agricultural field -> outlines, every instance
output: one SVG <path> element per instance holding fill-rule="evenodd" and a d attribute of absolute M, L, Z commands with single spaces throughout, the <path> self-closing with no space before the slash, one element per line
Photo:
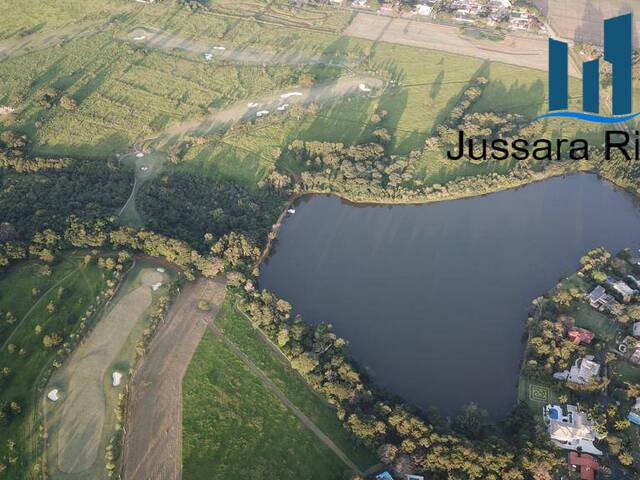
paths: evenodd
<path fill-rule="evenodd" d="M 120 432 L 122 419 L 116 418 L 116 412 L 136 359 L 136 350 L 145 330 L 151 324 L 150 316 L 157 308 L 159 299 L 169 294 L 171 280 L 176 274 L 154 262 L 140 261 L 128 272 L 123 285 L 108 307 L 100 316 L 95 327 L 87 336 L 85 340 L 53 375 L 46 388 L 47 392 L 58 391 L 59 400 L 43 399 L 42 404 L 44 423 L 47 433 L 46 450 L 50 478 L 75 478 L 79 475 L 92 478 L 107 478 L 105 450 L 115 432 Z M 116 373 L 118 377 L 117 386 L 113 383 Z"/>
<path fill-rule="evenodd" d="M 0 463 L 10 474 L 20 478 L 18 472 L 25 474 L 40 466 L 36 461 L 36 447 L 38 442 L 37 405 L 40 397 L 43 377 L 53 361 L 63 357 L 67 346 L 74 338 L 75 332 L 87 323 L 84 319 L 101 304 L 100 292 L 105 291 L 113 274 L 98 267 L 95 256 L 71 253 L 49 265 L 31 262 L 19 264 L 3 274 L 0 280 L 0 306 L 14 313 L 17 321 L 10 336 L 5 335 L 0 352 L 0 368 L 5 369 L 1 380 L 0 403 L 4 412 L 0 432 Z M 15 442 L 15 447 L 10 448 L 9 441 Z M 17 408 L 10 403 L 14 401 Z"/>

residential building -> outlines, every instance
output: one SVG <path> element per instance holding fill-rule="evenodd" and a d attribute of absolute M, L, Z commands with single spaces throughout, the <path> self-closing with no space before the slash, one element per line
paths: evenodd
<path fill-rule="evenodd" d="M 584 385 L 599 380 L 600 364 L 594 362 L 592 356 L 588 356 L 586 357 L 577 359 L 575 363 L 569 371 L 568 381 L 577 384 Z"/>
<path fill-rule="evenodd" d="M 607 277 L 607 284 L 619 297 L 624 303 L 630 302 L 633 297 L 639 292 L 633 289 L 621 280 L 617 280 L 612 277 Z"/>
<path fill-rule="evenodd" d="M 581 343 L 590 344 L 593 340 L 595 336 L 594 333 L 586 329 L 581 328 L 577 327 L 572 327 L 568 332 L 568 337 L 575 345 L 579 345 Z"/>
<path fill-rule="evenodd" d="M 422 4 L 417 4 L 415 7 L 415 11 L 417 15 L 426 16 L 430 16 L 432 12 L 432 8 L 430 5 Z"/>
<path fill-rule="evenodd" d="M 582 454 L 575 452 L 570 452 L 568 456 L 568 464 L 573 471 L 579 472 L 581 480 L 594 480 L 596 473 L 599 469 L 599 462 L 593 456 L 586 454 Z"/>
<path fill-rule="evenodd" d="M 604 287 L 599 285 L 589 294 L 587 298 L 591 306 L 596 309 L 602 312 L 610 312 L 614 309 L 619 305 L 615 298 L 607 293 Z"/>
<path fill-rule="evenodd" d="M 375 476 L 376 480 L 394 480 L 394 479 L 391 474 L 387 471 L 385 471 Z"/>
<path fill-rule="evenodd" d="M 597 439 L 597 435 L 592 423 L 588 418 L 586 413 L 580 412 L 576 406 L 572 405 L 567 405 L 567 413 L 565 415 L 561 406 L 553 405 L 546 405 L 543 410 L 544 417 L 548 427 L 548 432 L 553 443 L 560 448 L 577 451 L 578 449 L 582 452 L 594 455 L 601 455 L 604 453 L 596 448 L 593 442 Z"/>
<path fill-rule="evenodd" d="M 640 397 L 638 397 L 634 406 L 631 410 L 627 417 L 629 421 L 637 425 L 640 425 Z"/>

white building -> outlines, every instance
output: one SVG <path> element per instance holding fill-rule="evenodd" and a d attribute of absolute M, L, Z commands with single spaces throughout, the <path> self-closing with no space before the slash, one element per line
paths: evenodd
<path fill-rule="evenodd" d="M 588 418 L 586 413 L 580 412 L 576 406 L 571 405 L 567 405 L 567 413 L 565 415 L 561 406 L 553 405 L 546 405 L 543 410 L 543 414 L 548 426 L 548 432 L 553 443 L 560 448 L 571 450 L 576 450 L 595 455 L 601 455 L 604 453 L 596 448 L 593 443 L 598 437 L 592 423 Z"/>
<path fill-rule="evenodd" d="M 585 385 L 590 383 L 599 379 L 600 364 L 593 361 L 593 357 L 589 356 L 584 358 L 579 358 L 571 368 L 568 377 L 568 381 L 577 384 Z"/>
<path fill-rule="evenodd" d="M 416 10 L 415 10 L 417 15 L 426 16 L 430 16 L 432 12 L 432 7 L 428 5 L 424 4 L 418 4 L 415 6 Z"/>

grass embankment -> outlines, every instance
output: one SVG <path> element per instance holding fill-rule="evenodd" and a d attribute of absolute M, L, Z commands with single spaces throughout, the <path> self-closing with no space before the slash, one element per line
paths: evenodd
<path fill-rule="evenodd" d="M 19 315 L 20 326 L 16 328 L 7 346 L 0 351 L 0 368 L 10 368 L 9 376 L 3 380 L 0 392 L 0 406 L 14 401 L 20 406 L 20 413 L 11 412 L 3 422 L 0 432 L 0 463 L 8 467 L 7 474 L 16 478 L 27 477 L 32 470 L 35 460 L 33 447 L 37 442 L 37 427 L 33 422 L 38 396 L 36 387 L 43 372 L 55 357 L 60 346 L 46 347 L 44 343 L 45 335 L 56 335 L 65 340 L 69 336 L 89 307 L 97 305 L 96 296 L 106 285 L 104 271 L 97 267 L 95 260 L 86 266 L 82 262 L 84 257 L 70 254 L 51 266 L 51 276 L 43 277 L 38 272 L 43 265 L 30 262 L 18 265 L 3 275 L 0 281 L 0 305 L 6 306 L 11 305 Z M 9 453 L 8 441 L 16 442 L 15 454 Z M 44 290 L 69 274 L 68 277 L 50 290 Z M 32 295 L 32 288 L 40 289 L 39 293 Z"/>
<path fill-rule="evenodd" d="M 250 475 L 256 478 L 264 478 L 277 473 L 278 478 L 340 479 L 348 469 L 341 460 L 319 441 L 253 374 L 244 363 L 229 350 L 221 340 L 208 332 L 196 352 L 183 383 L 183 461 L 185 478 L 226 478 Z M 224 332 L 277 386 L 297 407 L 353 461 L 363 470 L 376 463 L 375 457 L 369 452 L 354 445 L 336 417 L 335 411 L 310 389 L 302 379 L 265 343 L 246 318 L 232 307 L 233 298 L 228 296 L 215 322 Z"/>

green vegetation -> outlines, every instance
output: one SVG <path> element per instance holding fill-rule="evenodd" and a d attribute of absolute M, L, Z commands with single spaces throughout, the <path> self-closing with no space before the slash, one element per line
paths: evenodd
<path fill-rule="evenodd" d="M 184 394 L 183 427 L 183 452 L 184 474 L 185 478 L 220 479 L 249 476 L 266 478 L 275 474 L 280 479 L 342 479 L 347 469 L 340 459 L 319 441 L 252 373 L 245 364 L 228 349 L 222 340 L 208 331 L 203 338 L 193 359 L 183 383 Z"/>
<path fill-rule="evenodd" d="M 1 412 L 0 417 L 0 466 L 12 474 L 25 473 L 37 468 L 35 447 L 38 440 L 39 431 L 35 422 L 37 405 L 52 364 L 57 367 L 75 343 L 76 334 L 87 327 L 92 315 L 106 297 L 100 293 L 112 294 L 114 271 L 108 272 L 99 267 L 95 257 L 71 254 L 50 265 L 30 263 L 18 266 L 3 274 L 1 281 L 5 286 L 15 284 L 18 290 L 0 288 L 0 304 L 6 307 L 12 303 L 20 322 L 15 326 L 11 337 L 5 337 L 0 355 L 0 367 L 2 371 L 0 397 Z M 15 449 L 8 449 L 8 441 L 16 442 Z"/>

